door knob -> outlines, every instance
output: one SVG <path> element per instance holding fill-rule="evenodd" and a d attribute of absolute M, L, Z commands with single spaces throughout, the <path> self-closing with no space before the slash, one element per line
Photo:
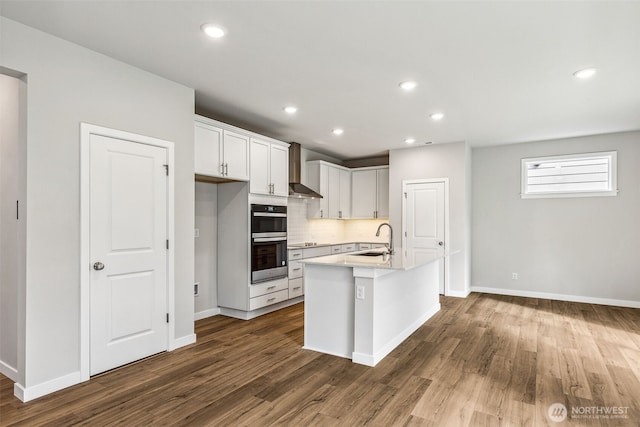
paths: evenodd
<path fill-rule="evenodd" d="M 439 246 L 443 246 L 444 244 L 444 242 L 440 241 L 438 243 Z"/>
<path fill-rule="evenodd" d="M 104 265 L 103 263 L 99 262 L 95 262 L 93 265 L 93 269 L 96 270 L 103 270 L 105 266 Z"/>

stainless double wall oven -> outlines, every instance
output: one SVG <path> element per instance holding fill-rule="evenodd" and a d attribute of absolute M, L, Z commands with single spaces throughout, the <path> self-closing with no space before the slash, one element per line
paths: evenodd
<path fill-rule="evenodd" d="M 287 206 L 251 204 L 251 283 L 254 284 L 287 276 Z"/>

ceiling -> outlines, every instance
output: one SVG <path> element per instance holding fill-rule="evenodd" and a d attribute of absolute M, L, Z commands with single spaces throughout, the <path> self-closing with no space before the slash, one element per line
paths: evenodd
<path fill-rule="evenodd" d="M 467 141 L 472 147 L 624 131 L 640 129 L 640 3 L 603 1 L 510 2 L 346 1 L 0 1 L 0 14 L 195 89 L 197 110 L 210 112 L 210 116 L 281 140 L 300 142 L 304 147 L 347 159 L 378 155 L 395 148 L 408 147 L 404 140 L 412 136 L 417 144 Z M 204 35 L 199 26 L 207 22 L 220 24 L 228 30 L 225 38 L 214 40 Z M 585 81 L 575 79 L 571 73 L 586 67 L 598 68 L 595 77 Z M 397 86 L 403 80 L 415 80 L 419 85 L 409 93 Z M 288 116 L 282 108 L 290 103 L 298 107 L 298 113 Z M 443 111 L 445 118 L 435 122 L 428 115 Z M 345 130 L 339 137 L 330 132 L 336 126 Z"/>

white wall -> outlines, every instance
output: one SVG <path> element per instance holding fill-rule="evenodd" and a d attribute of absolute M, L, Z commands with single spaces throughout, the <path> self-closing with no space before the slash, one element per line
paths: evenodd
<path fill-rule="evenodd" d="M 79 297 L 79 210 L 80 123 L 84 122 L 164 139 L 175 142 L 175 288 L 175 333 L 177 338 L 193 336 L 194 201 L 193 168 L 193 122 L 194 94 L 193 90 L 162 78 L 7 19 L 1 18 L 0 46 L 2 66 L 25 73 L 28 79 L 27 150 L 27 232 L 25 369 L 24 388 L 46 386 L 79 371 L 80 340 Z"/>
<path fill-rule="evenodd" d="M 472 275 L 474 287 L 489 288 L 508 293 L 538 293 L 573 296 L 578 300 L 596 299 L 629 301 L 640 303 L 640 264 L 637 259 L 640 251 L 640 132 L 632 132 L 474 149 L 473 177 L 474 181 L 473 214 L 473 256 Z M 618 151 L 618 187 L 620 191 L 618 197 L 602 197 L 539 199 L 520 199 L 520 159 L 529 157 L 603 151 Z M 511 280 L 514 272 L 519 274 L 519 280 Z"/>
<path fill-rule="evenodd" d="M 23 81 L 0 73 L 0 193 L 1 197 L 0 214 L 0 372 L 15 381 L 20 381 L 19 368 L 19 330 L 23 330 L 23 325 L 19 320 L 24 315 L 23 296 L 20 292 L 24 289 L 25 271 L 25 228 L 26 170 L 26 134 L 25 130 L 26 102 L 26 85 Z M 17 217 L 16 201 L 21 202 L 20 217 Z"/>
<path fill-rule="evenodd" d="M 217 194 L 218 184 L 195 182 L 195 226 L 199 231 L 199 237 L 195 238 L 195 265 L 194 280 L 199 283 L 199 294 L 195 299 L 195 318 L 206 317 L 218 313 L 217 292 L 217 204 Z"/>
<path fill-rule="evenodd" d="M 406 149 L 390 150 L 390 170 L 389 194 L 390 222 L 395 230 L 394 243 L 399 248 L 401 244 L 402 214 L 402 180 L 408 180 L 442 178 L 449 178 L 449 185 L 450 237 L 447 250 L 459 252 L 450 257 L 450 295 L 465 296 L 469 289 L 469 272 L 470 258 L 469 237 L 470 232 L 469 226 L 471 210 L 469 204 L 471 190 L 467 175 L 470 165 L 469 151 L 465 142 L 460 143 L 440 144 Z"/>

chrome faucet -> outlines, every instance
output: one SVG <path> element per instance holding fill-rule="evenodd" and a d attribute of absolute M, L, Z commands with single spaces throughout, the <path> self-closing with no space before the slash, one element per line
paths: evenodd
<path fill-rule="evenodd" d="M 383 223 L 379 225 L 379 226 L 376 233 L 376 237 L 379 237 L 381 228 L 385 225 L 389 227 L 389 242 L 386 246 L 389 254 L 392 255 L 394 254 L 393 232 L 392 226 L 388 223 Z"/>

